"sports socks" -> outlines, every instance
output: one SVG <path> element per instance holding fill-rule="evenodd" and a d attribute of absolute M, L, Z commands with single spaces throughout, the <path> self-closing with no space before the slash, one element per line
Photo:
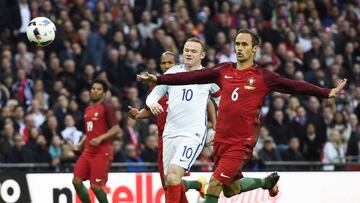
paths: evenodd
<path fill-rule="evenodd" d="M 186 195 L 186 191 L 187 191 L 184 184 L 182 182 L 181 185 L 181 193 L 180 191 L 181 195 L 180 203 L 188 203 L 188 201 Z"/>
<path fill-rule="evenodd" d="M 83 203 L 91 203 L 88 191 L 86 187 L 82 184 L 81 183 L 81 187 L 78 191 L 77 189 L 76 191 L 79 197 L 82 202 Z"/>
<path fill-rule="evenodd" d="M 262 188 L 264 189 L 269 187 L 271 183 L 265 179 L 255 178 L 251 178 L 245 177 L 240 179 L 240 184 L 241 192 L 244 192 L 256 189 L 261 187 Z"/>
<path fill-rule="evenodd" d="M 187 192 L 189 189 L 193 189 L 200 190 L 202 185 L 201 184 L 199 181 L 193 180 L 182 180 L 182 182 L 184 185 L 186 189 Z"/>
<path fill-rule="evenodd" d="M 169 185 L 167 186 L 166 195 L 165 193 L 166 198 L 165 203 L 179 203 L 181 198 L 181 184 L 176 184 L 178 185 Z"/>
<path fill-rule="evenodd" d="M 101 189 L 94 191 L 95 194 L 97 199 L 100 203 L 108 203 L 107 196 L 103 189 L 99 188 Z"/>
<path fill-rule="evenodd" d="M 206 194 L 205 196 L 205 200 L 204 203 L 217 203 L 219 198 L 219 196 L 214 195 L 210 194 Z"/>

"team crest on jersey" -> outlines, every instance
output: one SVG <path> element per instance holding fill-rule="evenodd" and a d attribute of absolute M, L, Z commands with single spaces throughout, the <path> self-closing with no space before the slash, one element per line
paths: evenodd
<path fill-rule="evenodd" d="M 254 90 L 257 88 L 252 85 L 254 85 L 256 81 L 255 78 L 251 77 L 247 80 L 248 85 L 246 85 L 243 87 L 247 90 Z"/>
<path fill-rule="evenodd" d="M 94 120 L 98 120 L 99 119 L 98 116 L 98 112 L 95 112 L 94 115 L 95 116 L 91 119 Z"/>

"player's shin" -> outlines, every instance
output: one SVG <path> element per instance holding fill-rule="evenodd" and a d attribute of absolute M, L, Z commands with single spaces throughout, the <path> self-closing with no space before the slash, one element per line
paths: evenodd
<path fill-rule="evenodd" d="M 88 192 L 87 188 L 86 188 L 82 183 L 80 188 L 76 188 L 75 186 L 76 192 L 77 193 L 79 197 L 82 202 L 83 203 L 91 203 Z"/>
<path fill-rule="evenodd" d="M 262 188 L 266 186 L 266 182 L 265 179 L 253 178 L 252 178 L 245 177 L 240 179 L 240 193 L 252 190 L 259 188 Z"/>
<path fill-rule="evenodd" d="M 107 196 L 107 195 L 104 191 L 100 186 L 92 186 L 92 190 L 93 190 L 96 197 L 99 202 L 100 203 L 108 203 Z"/>

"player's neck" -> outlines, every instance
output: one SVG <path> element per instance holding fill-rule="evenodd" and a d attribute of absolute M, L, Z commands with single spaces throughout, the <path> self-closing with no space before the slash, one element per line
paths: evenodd
<path fill-rule="evenodd" d="M 184 66 L 187 71 L 191 71 L 200 69 L 201 65 L 202 64 L 198 64 L 193 66 L 185 65 L 184 63 Z"/>
<path fill-rule="evenodd" d="M 101 99 L 94 101 L 95 100 L 91 101 L 91 105 L 95 105 L 103 103 L 104 99 L 102 97 Z"/>
<path fill-rule="evenodd" d="M 254 64 L 253 60 L 246 60 L 248 61 L 240 62 L 242 61 L 237 61 L 237 66 L 236 66 L 238 70 L 245 70 L 253 66 Z"/>

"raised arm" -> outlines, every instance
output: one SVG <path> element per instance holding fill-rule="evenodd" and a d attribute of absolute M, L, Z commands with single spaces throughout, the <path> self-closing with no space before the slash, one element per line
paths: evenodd
<path fill-rule="evenodd" d="M 335 97 L 338 92 L 344 87 L 347 81 L 346 79 L 340 81 L 336 88 L 331 89 L 327 88 L 322 88 L 304 81 L 292 80 L 288 79 L 277 74 L 267 70 L 263 70 L 263 75 L 264 81 L 270 90 L 273 91 L 290 94 L 297 94 L 317 96 L 328 98 Z"/>
<path fill-rule="evenodd" d="M 219 79 L 221 68 L 229 64 L 230 63 L 221 63 L 211 68 L 207 68 L 200 70 L 192 71 L 188 72 L 184 72 L 172 74 L 166 74 L 161 76 L 157 76 L 150 74 L 149 74 L 145 76 L 137 75 L 137 79 L 144 82 L 148 84 L 158 84 L 177 85 L 198 84 L 217 83 L 219 86 Z"/>

